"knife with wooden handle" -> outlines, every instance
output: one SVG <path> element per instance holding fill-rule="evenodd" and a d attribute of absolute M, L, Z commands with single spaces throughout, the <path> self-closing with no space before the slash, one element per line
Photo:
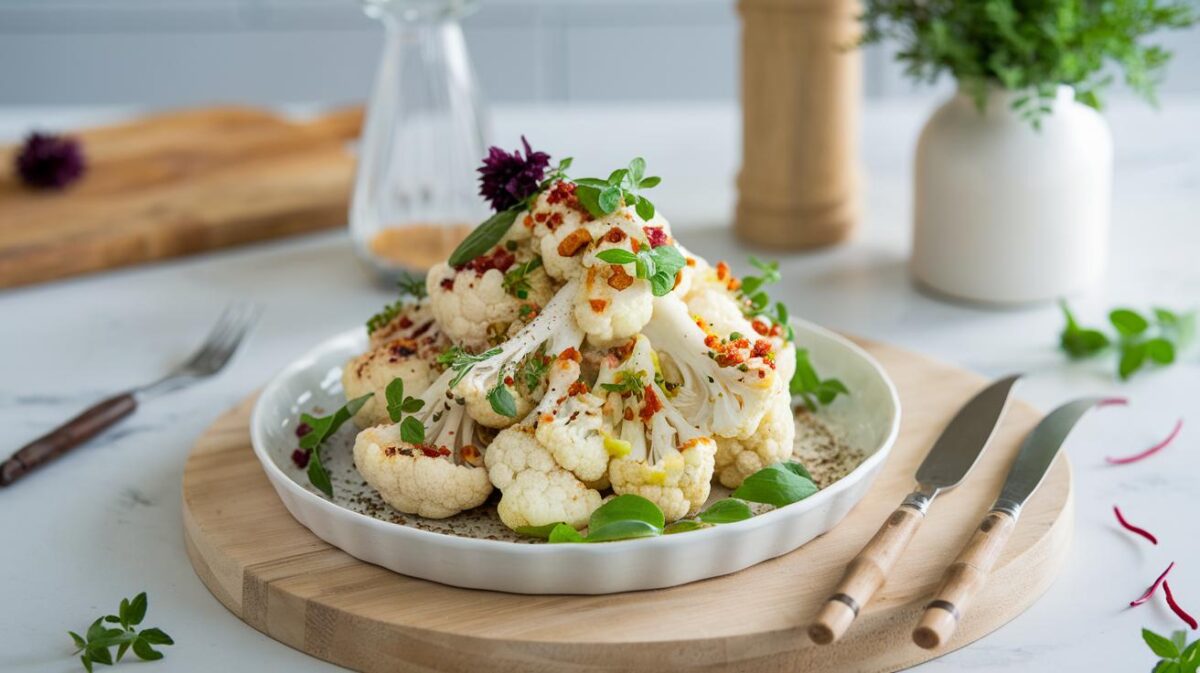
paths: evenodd
<path fill-rule="evenodd" d="M 1041 484 L 1071 430 L 1083 415 L 1103 400 L 1099 398 L 1087 398 L 1064 404 L 1045 417 L 1025 439 L 1002 488 L 1000 495 L 966 546 L 947 570 L 935 598 L 928 604 L 912 636 L 915 643 L 924 649 L 935 649 L 948 641 L 955 631 L 972 598 L 985 583 L 989 573 L 1004 547 L 1019 518 L 1023 505 Z"/>
<path fill-rule="evenodd" d="M 1012 388 L 1021 375 L 1013 375 L 994 382 L 977 394 L 960 409 L 935 443 L 916 473 L 917 489 L 908 495 L 858 555 L 849 563 L 842 579 L 807 631 L 814 643 L 822 645 L 834 642 L 845 633 L 858 614 L 885 582 L 888 574 L 917 531 L 930 505 L 938 494 L 959 484 L 975 464 L 992 436 L 1006 407 Z"/>

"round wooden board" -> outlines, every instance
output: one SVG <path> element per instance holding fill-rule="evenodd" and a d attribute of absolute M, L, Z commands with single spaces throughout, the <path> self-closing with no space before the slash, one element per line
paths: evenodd
<path fill-rule="evenodd" d="M 226 607 L 250 625 L 285 644 L 325 660 L 362 671 L 542 672 L 589 671 L 881 672 L 906 668 L 982 637 L 1021 613 L 1049 586 L 1066 556 L 1073 527 L 1072 476 L 1065 455 L 1059 458 L 1039 492 L 1030 500 L 1005 552 L 947 648 L 929 653 L 910 642 L 910 631 L 943 572 L 991 505 L 1022 438 L 1041 416 L 1021 401 L 1011 405 L 988 451 L 962 486 L 940 497 L 886 584 L 839 644 L 818 648 L 805 635 L 806 626 L 841 576 L 844 568 L 911 488 L 914 469 L 957 408 L 986 382 L 981 377 L 883 344 L 859 342 L 883 363 L 901 393 L 903 416 L 898 443 L 870 493 L 835 529 L 796 551 L 735 574 L 669 589 L 602 596 L 528 596 L 462 589 L 411 578 L 362 562 L 318 539 L 288 514 L 266 479 L 249 446 L 248 423 L 252 398 L 223 416 L 201 437 L 186 464 L 183 480 L 183 512 L 188 553 L 200 578 Z"/>

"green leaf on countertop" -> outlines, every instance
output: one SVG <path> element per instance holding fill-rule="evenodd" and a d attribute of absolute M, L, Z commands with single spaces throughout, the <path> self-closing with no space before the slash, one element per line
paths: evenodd
<path fill-rule="evenodd" d="M 766 467 L 751 475 L 732 493 L 732 497 L 759 503 L 782 507 L 804 499 L 816 493 L 818 489 L 814 482 L 780 463 Z"/>
<path fill-rule="evenodd" d="M 1172 660 L 1179 659 L 1181 652 L 1172 639 L 1160 635 L 1148 629 L 1142 628 L 1142 634 L 1143 640 L 1155 654 L 1162 658 Z"/>
<path fill-rule="evenodd" d="M 99 618 L 90 625 L 86 632 L 86 638 L 72 631 L 67 632 L 76 648 L 75 654 L 80 654 L 80 663 L 85 670 L 92 671 L 95 664 L 111 666 L 120 661 L 130 648 L 142 659 L 151 660 L 161 659 L 163 654 L 152 649 L 151 645 L 174 645 L 173 639 L 159 628 L 150 628 L 139 631 L 134 628 L 144 620 L 148 606 L 147 594 L 143 592 L 131 599 L 122 599 L 117 614 Z M 106 623 L 120 623 L 122 628 L 105 628 Z M 118 648 L 115 663 L 111 650 L 112 646 Z"/>
<path fill-rule="evenodd" d="M 1109 317 L 1112 324 L 1121 336 L 1128 338 L 1137 336 L 1143 333 L 1148 329 L 1150 325 L 1149 321 L 1135 311 L 1124 308 L 1121 308 L 1111 311 Z"/>

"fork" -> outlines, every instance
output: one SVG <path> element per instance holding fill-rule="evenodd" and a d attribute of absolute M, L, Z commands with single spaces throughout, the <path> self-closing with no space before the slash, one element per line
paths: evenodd
<path fill-rule="evenodd" d="M 32 470 L 52 460 L 90 439 L 133 413 L 141 402 L 181 389 L 216 374 L 227 364 L 258 316 L 259 307 L 248 303 L 234 303 L 225 309 L 202 345 L 188 360 L 161 379 L 116 395 L 95 404 L 45 435 L 34 440 L 17 451 L 0 465 L 0 487 L 8 486 Z"/>

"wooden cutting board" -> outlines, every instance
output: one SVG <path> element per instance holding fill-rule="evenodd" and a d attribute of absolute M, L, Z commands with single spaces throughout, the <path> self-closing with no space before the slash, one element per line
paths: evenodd
<path fill-rule="evenodd" d="M 820 648 L 807 639 L 805 627 L 831 592 L 846 565 L 911 489 L 914 469 L 958 407 L 986 382 L 977 375 L 885 345 L 860 342 L 883 364 L 899 388 L 903 412 L 899 439 L 880 476 L 864 500 L 832 531 L 789 554 L 734 574 L 669 589 L 600 596 L 528 596 L 456 588 L 406 577 L 360 561 L 318 539 L 287 514 L 252 453 L 248 433 L 251 398 L 219 419 L 200 439 L 187 462 L 183 478 L 183 519 L 188 554 L 201 580 L 230 611 L 272 638 L 312 655 L 359 671 L 542 672 L 627 672 L 706 671 L 770 673 L 832 671 L 867 673 L 900 670 L 975 641 L 1020 614 L 1049 586 L 1066 557 L 1073 527 L 1072 476 L 1064 454 L 1026 507 L 1002 557 L 947 648 L 931 653 L 911 643 L 910 633 L 942 573 L 973 532 L 994 499 L 1022 438 L 1040 419 L 1040 414 L 1022 402 L 1012 403 L 990 447 L 962 486 L 940 497 L 887 583 L 840 643 Z"/>
<path fill-rule="evenodd" d="M 256 108 L 223 107 L 175 111 L 73 134 L 81 140 L 89 167 L 83 179 L 63 191 L 33 191 L 20 184 L 14 169 L 15 146 L 0 147 L 0 289 L 341 226 L 346 222 L 355 161 L 345 144 L 359 134 L 361 110 L 353 107 L 302 124 Z"/>

